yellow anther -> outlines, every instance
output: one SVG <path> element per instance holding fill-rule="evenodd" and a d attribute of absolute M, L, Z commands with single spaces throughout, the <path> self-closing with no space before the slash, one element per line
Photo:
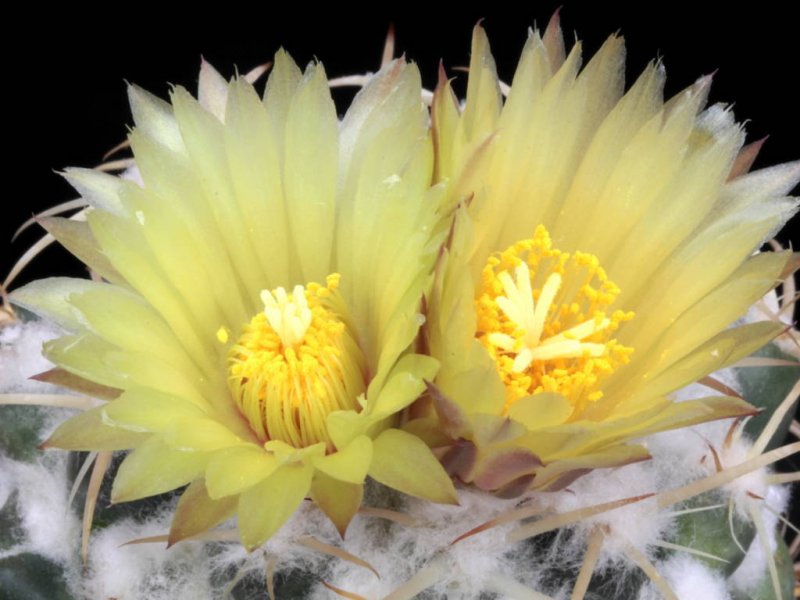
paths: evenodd
<path fill-rule="evenodd" d="M 608 279 L 596 256 L 578 251 L 571 255 L 554 248 L 547 230 L 539 225 L 531 239 L 521 241 L 489 259 L 482 273 L 482 290 L 476 302 L 478 317 L 478 338 L 493 357 L 507 390 L 506 412 L 518 398 L 539 392 L 556 392 L 568 398 L 575 408 L 573 415 L 603 395 L 597 388 L 602 379 L 627 361 L 633 349 L 621 345 L 611 337 L 622 322 L 634 318 L 631 312 L 615 311 L 609 315 L 608 310 L 619 294 L 619 288 Z"/>
<path fill-rule="evenodd" d="M 312 282 L 305 286 L 296 285 L 290 294 L 283 288 L 260 293 L 266 308 L 243 327 L 241 335 L 228 352 L 228 385 L 242 413 L 262 441 L 279 440 L 300 449 L 323 441 L 332 449 L 326 426 L 326 416 L 336 410 L 361 410 L 357 399 L 365 390 L 366 368 L 363 354 L 340 317 L 327 304 L 338 284 L 339 277 L 335 274 L 328 277 L 326 287 Z"/>

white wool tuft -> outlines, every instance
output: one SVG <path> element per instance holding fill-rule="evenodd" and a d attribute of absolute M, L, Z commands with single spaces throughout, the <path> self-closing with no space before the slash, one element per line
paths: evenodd
<path fill-rule="evenodd" d="M 786 513 L 788 509 L 791 496 L 791 488 L 787 486 L 778 486 L 772 485 L 767 488 L 766 492 L 763 496 L 764 500 L 763 505 L 769 509 L 763 509 L 762 513 L 767 529 L 771 531 L 776 531 L 780 526 L 780 521 L 777 515 Z"/>
<path fill-rule="evenodd" d="M 767 571 L 767 560 L 764 552 L 763 547 L 758 538 L 754 538 L 748 549 L 744 559 L 730 577 L 730 582 L 733 588 L 746 593 L 754 591 L 761 581 Z"/>
<path fill-rule="evenodd" d="M 767 574 L 768 565 L 767 558 L 760 540 L 756 537 L 749 546 L 744 559 L 730 577 L 730 582 L 732 587 L 737 590 L 747 593 L 753 592 L 758 587 L 762 580 Z M 775 546 L 774 538 L 771 542 L 771 547 Z"/>
<path fill-rule="evenodd" d="M 558 493 L 542 495 L 542 502 L 560 513 L 641 495 L 656 493 L 659 489 L 659 470 L 652 460 L 613 469 L 595 470 L 571 484 L 567 490 Z M 603 557 L 606 561 L 617 562 L 623 557 L 625 546 L 632 545 L 643 550 L 656 541 L 662 539 L 671 524 L 669 520 L 658 516 L 655 504 L 651 499 L 645 499 L 583 520 L 574 527 L 581 545 L 594 527 L 601 526 L 606 530 Z"/>
<path fill-rule="evenodd" d="M 70 483 L 67 479 L 67 454 L 58 452 L 43 453 L 33 462 L 20 462 L 0 453 L 0 507 L 11 508 L 7 503 L 14 502 L 14 509 L 19 518 L 21 540 L 18 545 L 3 552 L 2 557 L 24 552 L 34 552 L 60 564 L 67 564 L 77 552 L 80 528 L 77 517 L 67 504 Z M 61 329 L 44 321 L 22 322 L 0 328 L 0 393 L 59 393 L 61 389 L 45 383 L 29 380 L 31 376 L 50 369 L 53 365 L 42 356 L 42 345 L 61 334 Z M 62 422 L 75 412 L 69 410 L 31 406 L 18 409 L 41 416 L 38 439 L 43 440 Z"/>
<path fill-rule="evenodd" d="M 25 323 L 18 323 L 0 328 L 0 393 L 43 392 L 53 393 L 55 388 L 51 385 L 29 380 L 32 376 L 50 369 L 54 365 L 42 356 L 42 347 L 44 343 L 58 336 L 62 333 L 57 327 L 44 321 L 32 321 Z"/>
<path fill-rule="evenodd" d="M 209 580 L 212 563 L 208 550 L 201 544 L 182 544 L 168 550 L 160 543 L 125 545 L 129 541 L 148 536 L 161 534 L 168 529 L 171 515 L 162 512 L 142 524 L 126 518 L 92 535 L 87 572 L 73 572 L 70 582 L 72 589 L 87 597 L 98 598 L 135 598 L 189 600 L 214 597 Z"/>
<path fill-rule="evenodd" d="M 66 474 L 67 454 L 60 453 L 46 455 L 37 463 L 25 463 L 0 457 L 0 498 L 3 507 L 7 501 L 15 501 L 23 538 L 20 544 L 4 552 L 0 556 L 8 556 L 23 552 L 32 552 L 40 554 L 58 563 L 65 564 L 77 553 L 80 528 L 78 518 L 67 505 L 69 487 Z"/>
<path fill-rule="evenodd" d="M 733 587 L 746 593 L 751 592 L 756 588 L 768 572 L 767 559 L 760 539 L 755 537 L 748 548 L 745 558 L 732 575 L 730 581 Z M 790 491 L 788 487 L 769 486 L 763 500 L 755 503 L 759 508 L 766 530 L 770 533 L 769 546 L 773 552 L 777 549 L 777 533 L 779 529 L 780 521 L 777 515 L 785 512 L 789 505 Z"/>
<path fill-rule="evenodd" d="M 409 498 L 398 510 L 413 516 L 417 523 L 413 528 L 389 522 L 377 517 L 357 515 L 349 528 L 344 542 L 337 543 L 347 551 L 368 561 L 381 575 L 380 579 L 367 569 L 342 560 L 330 560 L 325 581 L 340 588 L 356 592 L 369 598 L 384 596 L 411 578 L 423 567 L 433 565 L 441 582 L 433 589 L 455 600 L 473 598 L 476 590 L 485 589 L 487 581 L 496 573 L 511 574 L 516 566 L 505 557 L 511 548 L 504 539 L 510 528 L 500 527 L 491 529 L 452 545 L 454 539 L 515 505 L 514 501 L 491 499 L 483 494 L 462 490 L 460 494 L 460 506 L 437 505 Z M 312 598 L 330 598 L 324 587 L 318 585 Z M 303 513 L 293 518 L 288 530 L 294 529 L 298 520 L 306 521 Z M 337 544 L 335 533 L 323 541 Z M 266 549 L 271 552 L 275 546 L 271 540 Z M 317 512 L 312 506 L 308 509 Z"/>
<path fill-rule="evenodd" d="M 679 600 L 730 600 L 730 596 L 727 590 L 724 576 L 720 573 L 711 569 L 693 558 L 683 555 L 676 555 L 658 564 L 659 571 L 665 579 Z M 649 583 L 642 588 L 637 600 L 661 600 L 662 596 L 654 584 Z"/>
<path fill-rule="evenodd" d="M 770 487 L 767 481 L 767 477 L 770 472 L 766 467 L 751 472 L 725 485 L 722 490 L 730 496 L 739 515 L 745 518 L 747 505 L 751 495 L 762 497 L 768 497 Z M 752 445 L 746 438 L 734 439 L 729 448 L 724 448 L 720 455 L 720 461 L 724 467 L 734 466 L 745 462 L 748 458 L 748 453 Z"/>
<path fill-rule="evenodd" d="M 730 437 L 730 443 L 725 443 L 732 423 L 729 419 L 697 425 L 688 429 L 666 432 L 653 436 L 647 440 L 647 446 L 665 472 L 671 471 L 668 478 L 662 483 L 662 487 L 676 487 L 689 481 L 714 474 L 717 468 L 711 448 L 713 448 L 723 469 L 736 466 L 748 460 L 752 442 L 739 431 Z M 767 478 L 772 470 L 768 468 L 762 468 L 744 475 L 723 486 L 720 490 L 733 501 L 737 513 L 741 518 L 748 519 L 747 506 L 753 495 L 761 497 L 770 496 L 777 505 L 769 505 L 780 513 L 786 507 L 785 490 L 769 485 Z"/>
<path fill-rule="evenodd" d="M 715 470 L 715 464 L 711 447 L 717 452 L 723 467 L 738 464 L 739 450 L 735 453 L 736 457 L 727 453 L 724 446 L 726 437 L 732 425 L 732 420 L 722 420 L 696 425 L 690 428 L 664 432 L 649 437 L 643 442 L 658 464 L 661 490 L 681 486 L 693 480 L 712 474 Z"/>

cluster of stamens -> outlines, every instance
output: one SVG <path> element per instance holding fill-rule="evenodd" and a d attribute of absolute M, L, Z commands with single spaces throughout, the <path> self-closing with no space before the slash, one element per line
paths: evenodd
<path fill-rule="evenodd" d="M 608 312 L 619 293 L 619 287 L 609 281 L 596 256 L 580 252 L 569 254 L 553 248 L 549 233 L 540 225 L 531 239 L 520 241 L 501 253 L 490 258 L 482 273 L 481 290 L 476 301 L 478 317 L 477 337 L 492 356 L 507 390 L 505 412 L 520 398 L 540 392 L 554 392 L 565 396 L 573 406 L 573 415 L 578 414 L 587 404 L 603 397 L 599 385 L 602 379 L 627 361 L 633 350 L 618 343 L 612 336 L 622 322 L 633 319 L 633 313 L 617 310 Z"/>
<path fill-rule="evenodd" d="M 265 310 L 257 314 L 243 329 L 239 338 L 228 350 L 228 381 L 233 396 L 240 410 L 262 441 L 280 440 L 300 449 L 324 441 L 331 450 L 332 446 L 327 430 L 326 418 L 332 411 L 358 408 L 357 398 L 365 391 L 365 365 L 362 353 L 341 318 L 326 303 L 338 285 L 339 275 L 330 275 L 325 286 L 313 283 L 304 286 L 296 285 L 290 294 L 283 288 L 260 293 Z"/>

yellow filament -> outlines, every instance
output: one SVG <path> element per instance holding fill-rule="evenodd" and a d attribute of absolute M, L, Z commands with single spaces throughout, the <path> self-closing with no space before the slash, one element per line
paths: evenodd
<path fill-rule="evenodd" d="M 304 448 L 323 441 L 333 450 L 326 426 L 326 416 L 336 410 L 359 409 L 357 398 L 365 391 L 365 363 L 363 355 L 342 319 L 332 310 L 328 301 L 338 284 L 339 276 L 335 274 L 328 277 L 326 287 L 312 282 L 305 286 L 295 286 L 290 294 L 283 288 L 262 292 L 264 311 L 255 315 L 228 352 L 228 384 L 241 412 L 262 441 L 280 440 L 297 448 Z"/>
<path fill-rule="evenodd" d="M 619 293 L 617 286 L 609 281 L 596 256 L 580 252 L 569 254 L 553 248 L 549 233 L 540 225 L 531 239 L 518 242 L 503 252 L 491 257 L 482 273 L 481 289 L 477 299 L 478 329 L 476 336 L 490 353 L 506 386 L 506 414 L 514 402 L 523 397 L 540 392 L 554 392 L 565 396 L 573 406 L 573 415 L 577 415 L 588 404 L 602 397 L 599 385 L 602 379 L 627 361 L 633 350 L 618 343 L 612 336 L 622 322 L 633 319 L 633 313 L 618 310 L 607 314 Z"/>

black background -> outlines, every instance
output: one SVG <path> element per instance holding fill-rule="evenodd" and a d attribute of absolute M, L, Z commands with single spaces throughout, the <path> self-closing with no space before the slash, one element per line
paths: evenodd
<path fill-rule="evenodd" d="M 125 93 L 125 81 L 133 82 L 165 98 L 172 83 L 195 89 L 201 54 L 228 77 L 237 66 L 243 72 L 270 59 L 277 48 L 283 46 L 302 64 L 319 57 L 331 77 L 377 69 L 387 27 L 393 22 L 397 33 L 397 49 L 419 64 L 426 86 L 433 87 L 439 58 L 450 68 L 468 64 L 471 28 L 483 16 L 502 78 L 509 81 L 530 25 L 544 26 L 558 4 L 544 1 L 524 10 L 466 10 L 462 7 L 403 5 L 392 11 L 357 11 L 343 6 L 323 11 L 307 6 L 282 5 L 297 12 L 292 16 L 277 16 L 277 4 L 248 8 L 224 3 L 208 9 L 171 9 L 181 17 L 165 17 L 164 8 L 134 4 L 108 6 L 118 14 L 70 10 L 43 11 L 36 4 L 21 8 L 28 15 L 6 23 L 23 40 L 11 44 L 5 36 L 5 186 L 0 208 L 0 277 L 39 235 L 33 228 L 11 244 L 12 231 L 35 212 L 75 196 L 55 172 L 68 166 L 93 166 L 100 162 L 105 151 L 124 139 L 130 120 Z M 627 39 L 629 83 L 653 57 L 662 57 L 668 72 L 667 94 L 673 94 L 690 84 L 699 76 L 717 71 L 710 100 L 733 103 L 738 120 L 746 120 L 751 141 L 769 135 L 757 167 L 799 158 L 797 96 L 791 89 L 797 81 L 797 24 L 772 3 L 760 2 L 747 12 L 734 11 L 731 4 L 693 6 L 677 4 L 629 7 L 622 4 L 567 4 L 560 13 L 568 43 L 580 35 L 588 58 L 609 34 L 620 31 Z M 81 274 L 81 266 L 53 248 L 37 259 L 16 283 L 51 274 Z M 344 108 L 348 99 L 346 92 L 336 97 Z"/>

